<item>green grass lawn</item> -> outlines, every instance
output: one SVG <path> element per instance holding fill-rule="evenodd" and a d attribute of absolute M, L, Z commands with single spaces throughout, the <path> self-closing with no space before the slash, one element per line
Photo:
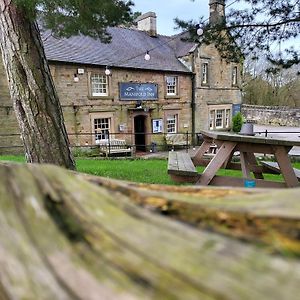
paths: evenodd
<path fill-rule="evenodd" d="M 98 160 L 76 159 L 76 165 L 78 171 L 104 177 L 126 180 L 135 182 L 152 183 L 171 184 L 175 184 L 169 177 L 167 173 L 167 160 L 152 159 L 142 160 L 144 159 L 132 160 Z"/>
<path fill-rule="evenodd" d="M 167 173 L 167 161 L 162 159 L 139 159 L 135 160 L 127 159 L 100 160 L 94 159 L 78 158 L 76 161 L 77 170 L 84 173 L 111 178 L 131 181 L 136 182 L 166 184 L 175 184 L 170 178 Z M 241 177 L 241 171 L 229 170 L 219 170 L 218 175 Z M 24 156 L 0 156 L 0 160 L 5 160 L 17 162 L 25 162 Z M 266 174 L 265 178 L 269 180 L 282 180 L 282 176 Z M 294 163 L 293 167 L 300 169 L 300 163 Z M 202 167 L 197 167 L 198 172 L 202 172 L 204 168 Z"/>

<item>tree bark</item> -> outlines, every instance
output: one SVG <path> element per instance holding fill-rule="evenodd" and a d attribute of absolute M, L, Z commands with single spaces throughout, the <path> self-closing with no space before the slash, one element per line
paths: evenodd
<path fill-rule="evenodd" d="M 68 136 L 65 128 L 61 106 L 56 92 L 44 51 L 37 23 L 29 18 L 26 14 L 25 10 L 14 5 L 11 0 L 0 0 L 0 35 L 1 49 L 3 60 L 7 75 L 9 88 L 25 149 L 27 162 L 44 163 L 51 163 L 71 169 L 75 169 L 75 164 L 69 146 Z"/>
<path fill-rule="evenodd" d="M 109 299 L 162 299 L 166 300 L 251 299 L 298 299 L 300 277 L 299 242 L 299 188 L 273 192 L 269 190 L 226 189 L 164 186 L 128 183 L 78 174 L 54 166 L 30 164 L 0 164 L 0 261 L 0 299 L 80 299 L 88 300 Z M 270 250 L 276 248 L 280 242 L 286 250 L 274 255 Z M 255 237 L 266 242 L 267 247 L 262 247 Z M 199 227 L 184 225 L 182 221 Z"/>

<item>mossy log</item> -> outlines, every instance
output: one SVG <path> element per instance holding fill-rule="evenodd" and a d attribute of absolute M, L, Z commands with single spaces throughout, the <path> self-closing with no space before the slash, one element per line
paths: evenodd
<path fill-rule="evenodd" d="M 299 234 L 300 230 L 299 220 L 300 216 L 299 189 L 281 191 L 229 189 L 158 186 L 128 183 L 84 175 L 47 165 L 36 165 L 0 164 L 0 171 L 0 299 L 175 299 L 298 299 L 300 290 Z"/>

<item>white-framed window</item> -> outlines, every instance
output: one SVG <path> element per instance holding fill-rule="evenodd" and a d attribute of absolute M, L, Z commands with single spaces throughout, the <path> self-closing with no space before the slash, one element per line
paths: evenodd
<path fill-rule="evenodd" d="M 172 95 L 177 95 L 178 89 L 178 77 L 174 76 L 167 76 L 166 78 L 166 82 L 167 96 Z"/>
<path fill-rule="evenodd" d="M 227 106 L 223 105 L 215 105 L 217 106 L 210 107 L 209 110 L 209 116 L 208 114 L 209 122 L 209 128 L 210 130 L 219 129 L 229 129 L 231 124 L 230 120 L 231 118 L 231 110 L 227 104 Z"/>
<path fill-rule="evenodd" d="M 167 133 L 177 133 L 177 115 L 175 114 L 176 115 L 171 115 L 167 116 L 167 125 L 166 123 L 167 127 Z"/>
<path fill-rule="evenodd" d="M 94 96 L 108 96 L 108 82 L 107 77 L 106 75 L 98 74 L 92 74 L 91 77 L 91 95 Z"/>
<path fill-rule="evenodd" d="M 230 109 L 226 109 L 225 112 L 225 124 L 226 128 L 229 128 L 230 127 L 230 123 L 231 111 Z"/>
<path fill-rule="evenodd" d="M 208 63 L 203 63 L 201 66 L 201 83 L 204 85 L 208 85 Z"/>
<path fill-rule="evenodd" d="M 209 127 L 212 131 L 214 129 L 215 125 L 214 126 L 215 122 L 215 110 L 210 110 L 209 115 Z"/>
<path fill-rule="evenodd" d="M 95 118 L 93 122 L 94 122 L 94 127 L 95 141 L 97 144 L 97 141 L 107 139 L 110 133 L 111 125 L 111 119 L 109 118 Z"/>
<path fill-rule="evenodd" d="M 215 127 L 219 129 L 219 128 L 223 128 L 224 126 L 223 127 L 224 121 L 224 110 L 222 109 L 218 109 L 216 110 L 215 121 Z"/>
<path fill-rule="evenodd" d="M 237 85 L 238 83 L 238 70 L 237 66 L 234 66 L 232 69 L 232 85 Z"/>

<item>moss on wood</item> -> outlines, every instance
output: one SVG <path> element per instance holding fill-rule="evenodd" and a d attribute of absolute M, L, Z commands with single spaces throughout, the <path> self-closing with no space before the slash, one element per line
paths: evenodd
<path fill-rule="evenodd" d="M 269 191 L 252 192 L 241 190 L 179 188 L 139 185 L 81 175 L 51 166 L 27 165 L 0 165 L 0 175 L 3 179 L 0 183 L 0 255 L 1 278 L 0 293 L 3 299 L 153 299 L 297 299 L 299 294 L 300 264 L 298 257 L 275 256 L 251 242 L 262 241 L 274 250 L 275 240 L 271 239 L 272 233 L 289 243 L 294 239 L 297 244 L 297 228 L 290 232 L 297 219 L 297 204 L 292 201 L 294 194 L 289 194 L 289 204 L 268 198 Z M 152 212 L 157 211 L 202 228 L 196 229 Z M 293 210 L 293 219 L 288 214 L 288 206 Z M 244 235 L 249 243 L 239 241 Z M 279 205 L 285 207 L 280 215 Z M 264 200 L 258 200 L 262 195 Z"/>

